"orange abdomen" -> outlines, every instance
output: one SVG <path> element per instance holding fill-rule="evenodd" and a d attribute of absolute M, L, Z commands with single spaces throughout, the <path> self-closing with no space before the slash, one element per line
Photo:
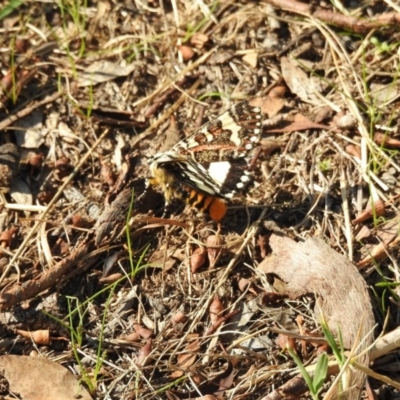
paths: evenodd
<path fill-rule="evenodd" d="M 225 216 L 227 210 L 225 202 L 222 199 L 214 197 L 209 205 L 208 209 L 210 217 L 215 221 L 218 222 Z"/>
<path fill-rule="evenodd" d="M 219 198 L 204 194 L 191 188 L 188 194 L 187 203 L 203 212 L 208 212 L 210 216 L 214 221 L 219 222 L 225 215 L 227 210 L 225 202 Z"/>

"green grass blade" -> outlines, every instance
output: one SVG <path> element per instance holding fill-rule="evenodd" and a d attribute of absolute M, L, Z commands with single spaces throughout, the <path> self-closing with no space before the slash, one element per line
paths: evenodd
<path fill-rule="evenodd" d="M 4 19 L 6 17 L 14 11 L 24 3 L 24 0 L 11 0 L 7 5 L 0 10 L 0 20 Z"/>
<path fill-rule="evenodd" d="M 317 393 L 319 392 L 319 391 L 322 387 L 325 381 L 327 375 L 328 365 L 328 361 L 329 361 L 327 356 L 324 352 L 319 358 L 316 366 L 315 373 L 313 377 L 313 386 Z"/>
<path fill-rule="evenodd" d="M 311 377 L 305 368 L 302 362 L 292 349 L 288 347 L 287 350 L 293 359 L 299 369 L 301 374 L 307 385 L 310 391 L 310 393 L 313 399 L 317 399 L 317 392 L 314 387 L 312 378 Z"/>

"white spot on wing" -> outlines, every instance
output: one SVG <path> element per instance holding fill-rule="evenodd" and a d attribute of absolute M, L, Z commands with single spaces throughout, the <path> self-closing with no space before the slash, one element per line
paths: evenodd
<path fill-rule="evenodd" d="M 230 162 L 226 161 L 222 161 L 220 162 L 214 162 L 210 163 L 208 170 L 208 173 L 214 181 L 220 185 L 220 186 L 223 185 L 229 173 L 231 166 Z"/>

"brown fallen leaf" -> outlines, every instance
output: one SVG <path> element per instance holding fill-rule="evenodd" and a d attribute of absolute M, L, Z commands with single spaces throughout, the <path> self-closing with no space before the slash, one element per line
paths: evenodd
<path fill-rule="evenodd" d="M 400 140 L 397 139 L 385 134 L 380 132 L 376 132 L 374 135 L 374 141 L 378 144 L 382 146 L 397 148 L 400 147 Z"/>
<path fill-rule="evenodd" d="M 114 273 L 104 277 L 102 277 L 99 279 L 99 283 L 108 285 L 116 282 L 124 276 L 122 273 L 121 273 L 118 272 Z"/>
<path fill-rule="evenodd" d="M 186 322 L 187 318 L 187 316 L 181 311 L 177 311 L 171 318 L 171 322 L 174 324 L 182 323 Z"/>
<path fill-rule="evenodd" d="M 350 349 L 354 346 L 358 346 L 354 356 L 366 350 L 373 340 L 371 333 L 374 323 L 374 318 L 371 303 L 365 282 L 354 265 L 344 256 L 336 252 L 321 240 L 317 239 L 310 239 L 298 243 L 282 234 L 272 233 L 269 243 L 273 253 L 266 257 L 258 267 L 262 272 L 275 274 L 286 283 L 285 292 L 292 298 L 297 298 L 306 294 L 315 294 L 317 300 L 316 311 L 317 317 L 320 313 L 327 321 L 331 330 L 336 334 L 340 330 L 345 348 Z M 365 374 L 359 371 L 351 370 L 349 393 L 350 398 L 358 398 L 359 393 L 365 382 Z M 368 366 L 368 351 L 357 360 L 362 364 Z"/>
<path fill-rule="evenodd" d="M 19 335 L 30 340 L 39 345 L 49 345 L 50 341 L 50 334 L 49 329 L 32 331 L 33 332 L 17 329 L 14 331 Z"/>
<path fill-rule="evenodd" d="M 190 43 L 197 47 L 197 48 L 202 49 L 205 45 L 210 39 L 209 36 L 203 33 L 196 33 L 191 37 L 190 42 Z"/>
<path fill-rule="evenodd" d="M 385 213 L 385 203 L 380 199 L 376 200 L 371 207 L 369 203 L 366 208 L 366 209 L 361 212 L 352 222 L 354 224 L 358 224 L 373 217 L 379 217 L 384 215 Z"/>
<path fill-rule="evenodd" d="M 372 232 L 370 228 L 364 225 L 364 226 L 361 227 L 360 231 L 356 234 L 355 239 L 357 241 L 361 241 L 368 238 L 372 236 Z"/>
<path fill-rule="evenodd" d="M 289 57 L 281 57 L 281 65 L 282 75 L 286 83 L 292 92 L 305 102 L 320 106 L 322 100 L 315 94 L 323 91 L 321 84 L 321 80 L 314 76 L 307 74 L 299 61 Z"/>
<path fill-rule="evenodd" d="M 356 264 L 358 268 L 362 268 L 367 266 L 370 264 L 387 258 L 392 248 L 397 245 L 400 241 L 400 236 L 388 245 L 382 242 L 369 248 L 368 255 L 361 260 Z"/>
<path fill-rule="evenodd" d="M 13 393 L 17 393 L 25 400 L 41 400 L 46 399 L 69 400 L 92 400 L 92 398 L 86 390 L 68 370 L 59 364 L 46 358 L 10 355 L 0 356 L 0 369 L 4 372 L 3 374 L 9 383 L 10 389 Z"/>
<path fill-rule="evenodd" d="M 116 178 L 115 174 L 110 164 L 102 159 L 101 160 L 101 164 L 100 177 L 101 181 L 106 183 L 110 188 L 114 186 Z"/>
<path fill-rule="evenodd" d="M 283 132 L 302 131 L 310 129 L 324 129 L 328 130 L 331 128 L 327 125 L 316 123 L 312 121 L 303 115 L 301 114 L 296 114 L 294 117 L 292 122 L 288 125 L 281 129 L 272 129 L 269 131 L 273 132 L 277 132 L 281 131 Z"/>
<path fill-rule="evenodd" d="M 10 248 L 14 235 L 14 234 L 18 232 L 19 228 L 14 226 L 9 229 L 5 231 L 0 234 L 0 246 L 3 247 Z"/>
<path fill-rule="evenodd" d="M 213 269 L 221 254 L 221 250 L 220 246 L 222 245 L 223 241 L 221 237 L 222 236 L 216 235 L 211 235 L 207 237 L 206 244 L 209 263 L 209 269 Z"/>
<path fill-rule="evenodd" d="M 274 98 L 284 98 L 285 95 L 287 91 L 287 87 L 283 85 L 278 85 L 271 89 L 271 90 L 269 93 L 269 98 L 273 99 Z"/>
<path fill-rule="evenodd" d="M 122 338 L 125 340 L 131 342 L 139 342 L 141 338 L 139 334 L 137 332 L 133 332 Z"/>
<path fill-rule="evenodd" d="M 71 218 L 71 222 L 74 227 L 81 228 L 90 228 L 91 223 L 90 222 L 87 217 L 80 215 L 82 214 L 74 214 Z"/>
<path fill-rule="evenodd" d="M 296 399 L 300 398 L 303 393 L 308 390 L 308 388 L 305 382 L 302 378 L 298 377 L 294 377 L 274 391 L 269 394 L 260 400 L 271 400 Z"/>
<path fill-rule="evenodd" d="M 183 370 L 187 370 L 191 365 L 193 365 L 197 357 L 198 353 L 200 349 L 200 342 L 199 340 L 195 340 L 194 342 L 188 344 L 183 353 L 178 355 L 177 358 L 179 368 Z"/>
<path fill-rule="evenodd" d="M 187 61 L 193 58 L 195 54 L 195 53 L 192 47 L 185 45 L 181 45 L 177 47 L 182 56 L 185 61 Z"/>
<path fill-rule="evenodd" d="M 148 340 L 144 346 L 139 350 L 137 360 L 137 364 L 141 366 L 146 366 L 151 360 L 151 358 L 149 356 L 150 352 L 151 354 L 152 347 L 152 343 L 151 339 L 148 339 Z"/>
<path fill-rule="evenodd" d="M 135 323 L 133 326 L 135 330 L 135 332 L 139 334 L 142 338 L 147 339 L 151 339 L 149 338 L 153 335 L 153 331 L 150 330 L 142 327 L 140 324 Z"/>
<path fill-rule="evenodd" d="M 371 245 L 366 246 L 368 253 L 366 257 L 365 257 L 357 263 L 357 267 L 361 268 L 366 266 L 373 262 L 387 258 L 390 250 L 396 246 L 400 239 L 398 235 L 398 232 L 400 224 L 400 217 L 398 215 L 392 219 L 388 221 L 376 228 L 376 235 L 379 239 L 379 243 Z"/>
<path fill-rule="evenodd" d="M 356 159 L 361 160 L 362 154 L 361 156 L 361 151 L 360 147 L 352 144 L 350 144 L 345 147 L 345 151 L 349 154 L 356 158 Z"/>
<path fill-rule="evenodd" d="M 262 97 L 257 97 L 252 100 L 250 104 L 256 107 L 261 107 L 263 113 L 266 114 L 270 119 L 278 115 L 284 107 L 286 103 L 285 99 L 275 96 L 264 96 Z"/>
<path fill-rule="evenodd" d="M 383 224 L 378 227 L 377 226 L 376 233 L 377 235 L 381 241 L 387 244 L 389 244 L 398 237 L 400 224 L 400 216 L 395 216 L 395 217 L 387 221 Z"/>
<path fill-rule="evenodd" d="M 194 250 L 192 255 L 190 258 L 190 262 L 191 270 L 192 274 L 196 273 L 198 269 L 199 269 L 204 265 L 206 261 L 207 253 L 206 249 L 203 247 L 199 247 Z"/>
<path fill-rule="evenodd" d="M 224 307 L 221 301 L 218 296 L 215 296 L 214 300 L 213 301 L 210 305 L 209 311 L 210 313 L 210 317 L 211 323 L 215 323 L 218 319 L 220 316 L 220 315 L 224 309 Z"/>
<path fill-rule="evenodd" d="M 275 343 L 283 350 L 291 349 L 295 354 L 297 354 L 296 345 L 294 338 L 283 334 L 278 334 Z"/>
<path fill-rule="evenodd" d="M 56 160 L 55 165 L 54 172 L 56 177 L 60 182 L 72 172 L 73 168 L 70 161 L 67 157 L 63 156 Z"/>
<path fill-rule="evenodd" d="M 250 52 L 246 54 L 242 57 L 242 60 L 249 64 L 251 67 L 256 68 L 258 63 L 258 52 L 256 51 L 252 52 Z"/>

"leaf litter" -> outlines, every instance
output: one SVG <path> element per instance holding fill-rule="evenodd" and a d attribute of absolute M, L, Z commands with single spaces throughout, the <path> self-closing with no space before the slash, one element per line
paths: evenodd
<path fill-rule="evenodd" d="M 385 398 L 399 389 L 391 362 L 398 349 L 398 315 L 393 311 L 398 304 L 398 184 L 399 166 L 398 99 L 397 10 L 392 5 L 366 4 L 346 9 L 343 3 L 312 8 L 303 2 L 277 1 L 235 2 L 182 1 L 115 4 L 28 3 L 15 6 L 10 14 L 3 13 L 0 106 L 0 128 L 3 133 L 0 145 L 0 286 L 2 373 L 8 383 L 0 395 L 15 393 L 22 398 L 72 398 L 82 383 L 95 398 L 113 399 L 148 398 L 232 398 L 255 399 L 310 398 L 309 389 L 286 348 L 290 348 L 312 372 L 321 353 L 328 352 L 331 365 L 320 393 L 320 398 Z M 164 212 L 164 197 L 156 190 L 144 191 L 150 156 L 168 149 L 192 131 L 244 98 L 261 108 L 265 117 L 261 144 L 250 165 L 254 179 L 254 185 L 231 201 L 220 226 L 178 202 Z M 348 362 L 340 365 L 320 327 L 325 319 L 337 340 L 341 339 Z M 46 379 L 60 367 L 63 384 Z M 83 386 L 77 396 L 90 398 Z"/>

